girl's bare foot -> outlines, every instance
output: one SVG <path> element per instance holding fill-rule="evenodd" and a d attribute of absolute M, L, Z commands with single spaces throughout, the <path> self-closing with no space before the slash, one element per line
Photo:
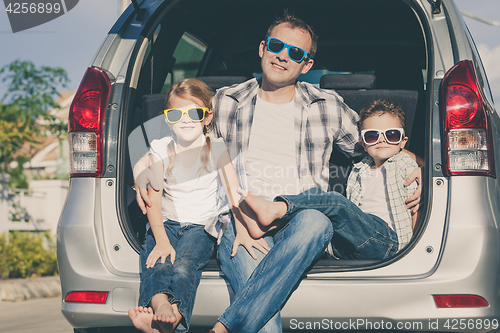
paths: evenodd
<path fill-rule="evenodd" d="M 177 304 L 173 304 L 173 305 L 168 302 L 160 304 L 156 309 L 153 317 L 153 321 L 161 328 L 162 332 L 167 333 L 172 332 L 180 321 L 182 317 L 178 311 Z"/>
<path fill-rule="evenodd" d="M 255 213 L 257 217 L 259 223 L 264 226 L 269 226 L 277 219 L 281 218 L 287 211 L 287 204 L 284 202 L 275 202 L 269 201 L 258 196 L 254 195 L 250 192 L 239 189 L 239 191 L 245 198 L 244 200 L 248 205 Z"/>
<path fill-rule="evenodd" d="M 153 310 L 150 308 L 136 307 L 133 309 L 129 309 L 128 314 L 133 323 L 136 328 L 146 333 L 164 333 L 157 324 L 153 322 Z"/>
<path fill-rule="evenodd" d="M 229 332 L 225 326 L 222 323 L 218 322 L 217 322 L 212 329 L 212 330 L 209 331 L 209 333 L 229 333 Z"/>
<path fill-rule="evenodd" d="M 176 317 L 174 313 L 172 305 L 168 302 L 161 304 L 155 309 L 153 320 L 166 323 L 175 323 L 176 319 Z"/>

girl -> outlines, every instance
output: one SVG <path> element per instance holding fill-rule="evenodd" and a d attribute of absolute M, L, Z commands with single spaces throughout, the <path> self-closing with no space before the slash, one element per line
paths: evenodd
<path fill-rule="evenodd" d="M 226 205 L 221 203 L 220 189 L 225 188 L 229 201 L 235 210 L 238 205 L 239 195 L 236 190 L 238 186 L 238 179 L 222 139 L 211 140 L 209 133 L 209 125 L 213 116 L 211 101 L 211 90 L 202 82 L 196 79 L 186 79 L 173 85 L 166 97 L 165 119 L 172 132 L 172 136 L 152 141 L 149 153 L 149 167 L 159 183 L 163 183 L 163 191 L 147 190 L 152 203 L 147 212 L 149 227 L 140 255 L 141 275 L 140 306 L 128 311 L 135 327 L 145 332 L 184 332 L 188 330 L 196 292 L 200 280 L 203 267 L 207 264 L 213 252 L 215 239 L 221 236 L 226 226 L 221 221 L 227 221 L 219 217 Z"/>

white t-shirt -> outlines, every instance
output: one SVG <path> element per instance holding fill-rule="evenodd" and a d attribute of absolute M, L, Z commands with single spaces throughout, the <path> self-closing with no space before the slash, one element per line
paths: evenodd
<path fill-rule="evenodd" d="M 389 201 L 386 184 L 386 172 L 385 167 L 375 169 L 370 169 L 369 177 L 364 180 L 363 191 L 364 189 L 360 202 L 361 206 L 360 207 L 363 212 L 375 215 L 381 218 L 394 230 L 396 229 L 392 218 Z"/>
<path fill-rule="evenodd" d="M 218 214 L 216 193 L 217 195 L 217 162 L 222 152 L 226 150 L 223 139 L 216 139 L 212 141 L 211 148 L 211 159 L 207 166 L 208 172 L 203 169 L 200 175 L 201 160 L 200 162 L 200 154 L 192 168 L 185 168 L 176 158 L 176 163 L 172 171 L 173 177 L 167 176 L 166 170 L 169 164 L 169 159 L 167 146 L 171 140 L 170 136 L 158 140 L 154 140 L 151 144 L 150 153 L 163 164 L 164 170 L 163 196 L 162 203 L 162 216 L 164 221 L 169 220 L 205 225 L 213 221 Z M 202 149 L 196 148 L 201 153 Z"/>
<path fill-rule="evenodd" d="M 244 154 L 245 163 L 248 185 L 248 189 L 253 193 L 271 201 L 277 195 L 298 194 L 300 190 L 297 168 L 295 137 L 295 127 L 294 102 L 283 104 L 274 104 L 257 97 L 248 149 Z"/>

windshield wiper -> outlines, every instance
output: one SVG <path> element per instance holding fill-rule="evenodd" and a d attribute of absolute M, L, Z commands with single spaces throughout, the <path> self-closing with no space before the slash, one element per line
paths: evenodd
<path fill-rule="evenodd" d="M 136 20 L 138 21 L 142 21 L 144 17 L 144 14 L 146 10 L 140 8 L 137 0 L 131 0 L 132 3 L 134 8 L 134 12 L 138 13 L 137 14 Z"/>
<path fill-rule="evenodd" d="M 432 6 L 433 14 L 440 14 L 441 12 L 441 10 L 442 0 L 428 0 L 428 1 L 431 5 Z"/>

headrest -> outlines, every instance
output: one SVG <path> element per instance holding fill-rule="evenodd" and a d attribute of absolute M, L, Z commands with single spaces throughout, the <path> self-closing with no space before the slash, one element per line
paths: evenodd
<path fill-rule="evenodd" d="M 320 79 L 320 87 L 324 89 L 347 90 L 374 89 L 375 84 L 375 76 L 371 74 L 324 74 Z"/>
<path fill-rule="evenodd" d="M 205 83 L 209 87 L 214 90 L 216 90 L 222 87 L 229 86 L 245 82 L 248 78 L 244 76 L 201 76 L 196 78 L 199 79 Z"/>
<path fill-rule="evenodd" d="M 142 96 L 143 118 L 143 123 L 157 116 L 162 114 L 165 108 L 165 104 L 166 94 L 164 93 L 160 93 L 156 94 L 151 94 Z"/>

